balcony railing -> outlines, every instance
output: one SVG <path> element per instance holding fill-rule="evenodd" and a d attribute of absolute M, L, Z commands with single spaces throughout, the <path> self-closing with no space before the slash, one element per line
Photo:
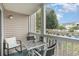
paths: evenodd
<path fill-rule="evenodd" d="M 69 37 L 65 36 L 51 35 L 47 34 L 43 35 L 36 33 L 29 33 L 30 35 L 34 35 L 37 40 L 39 40 L 39 37 L 42 36 L 45 38 L 46 42 L 46 44 L 47 42 L 49 46 L 50 45 L 54 43 L 54 40 L 57 40 L 56 49 L 55 47 L 54 55 L 57 56 L 78 56 L 79 54 L 79 38 Z"/>

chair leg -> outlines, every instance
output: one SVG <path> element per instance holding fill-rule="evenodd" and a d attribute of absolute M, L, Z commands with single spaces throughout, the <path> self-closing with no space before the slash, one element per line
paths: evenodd
<path fill-rule="evenodd" d="M 9 49 L 7 49 L 7 54 L 9 57 Z"/>
<path fill-rule="evenodd" d="M 20 49 L 22 53 L 22 45 L 20 45 Z"/>
<path fill-rule="evenodd" d="M 6 55 L 5 52 L 6 48 L 5 50 L 5 41 L 4 41 L 3 45 L 3 49 L 4 57 Z"/>
<path fill-rule="evenodd" d="M 4 57 L 5 55 L 5 48 L 4 50 Z"/>
<path fill-rule="evenodd" d="M 3 48 L 3 53 L 5 57 L 5 45 Z"/>
<path fill-rule="evenodd" d="M 15 50 L 18 52 L 21 52 L 16 48 L 15 46 Z"/>
<path fill-rule="evenodd" d="M 43 56 L 46 56 L 46 52 L 47 52 L 45 49 Z"/>

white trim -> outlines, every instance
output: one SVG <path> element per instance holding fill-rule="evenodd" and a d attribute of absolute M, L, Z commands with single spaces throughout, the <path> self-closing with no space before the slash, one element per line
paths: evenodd
<path fill-rule="evenodd" d="M 0 53 L 1 55 L 2 49 L 1 50 L 2 44 L 2 15 L 1 15 L 0 14 L 1 17 L 0 22 L 1 20 L 0 26 L 1 24 L 1 37 L 0 42 L 1 40 L 0 45 L 0 51 L 1 49 Z M 2 12 L 0 7 L 1 14 L 3 13 Z"/>
<path fill-rule="evenodd" d="M 2 33 L 1 42 L 1 55 L 3 55 L 3 47 L 4 35 L 4 20 L 3 11 L 2 7 L 0 7 L 1 13 L 1 35 Z M 1 4 L 1 6 L 2 6 L 2 5 Z"/>
<path fill-rule="evenodd" d="M 35 25 L 34 23 L 35 28 L 34 31 L 36 34 L 36 11 L 34 15 L 35 15 L 35 23 L 34 21 Z"/>
<path fill-rule="evenodd" d="M 29 32 L 29 15 L 28 17 L 28 34 Z"/>
<path fill-rule="evenodd" d="M 42 23 L 41 29 L 41 33 L 42 35 L 46 34 L 46 4 L 43 4 L 42 7 L 42 16 L 41 25 Z M 43 42 L 47 43 L 46 42 L 46 38 L 44 36 Z"/>
<path fill-rule="evenodd" d="M 28 32 L 31 32 L 31 16 L 29 16 L 28 23 L 29 24 L 28 27 Z"/>
<path fill-rule="evenodd" d="M 44 3 L 42 6 L 42 19 L 41 23 L 42 23 L 41 29 L 41 33 L 44 34 L 46 34 L 46 5 Z"/>

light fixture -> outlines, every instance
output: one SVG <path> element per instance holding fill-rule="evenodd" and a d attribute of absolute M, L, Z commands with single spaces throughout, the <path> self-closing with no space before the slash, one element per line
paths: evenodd
<path fill-rule="evenodd" d="M 9 19 L 13 19 L 13 15 L 9 15 L 8 17 Z"/>

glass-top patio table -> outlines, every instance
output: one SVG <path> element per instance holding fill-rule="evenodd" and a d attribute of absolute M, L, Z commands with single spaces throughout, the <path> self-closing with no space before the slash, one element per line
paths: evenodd
<path fill-rule="evenodd" d="M 46 46 L 48 44 L 40 41 L 36 42 L 35 42 L 32 40 L 28 41 L 27 41 L 25 45 L 24 43 L 24 45 L 27 50 L 32 52 L 32 57 L 34 54 L 34 53 L 33 49 L 38 48 L 44 46 Z"/>

